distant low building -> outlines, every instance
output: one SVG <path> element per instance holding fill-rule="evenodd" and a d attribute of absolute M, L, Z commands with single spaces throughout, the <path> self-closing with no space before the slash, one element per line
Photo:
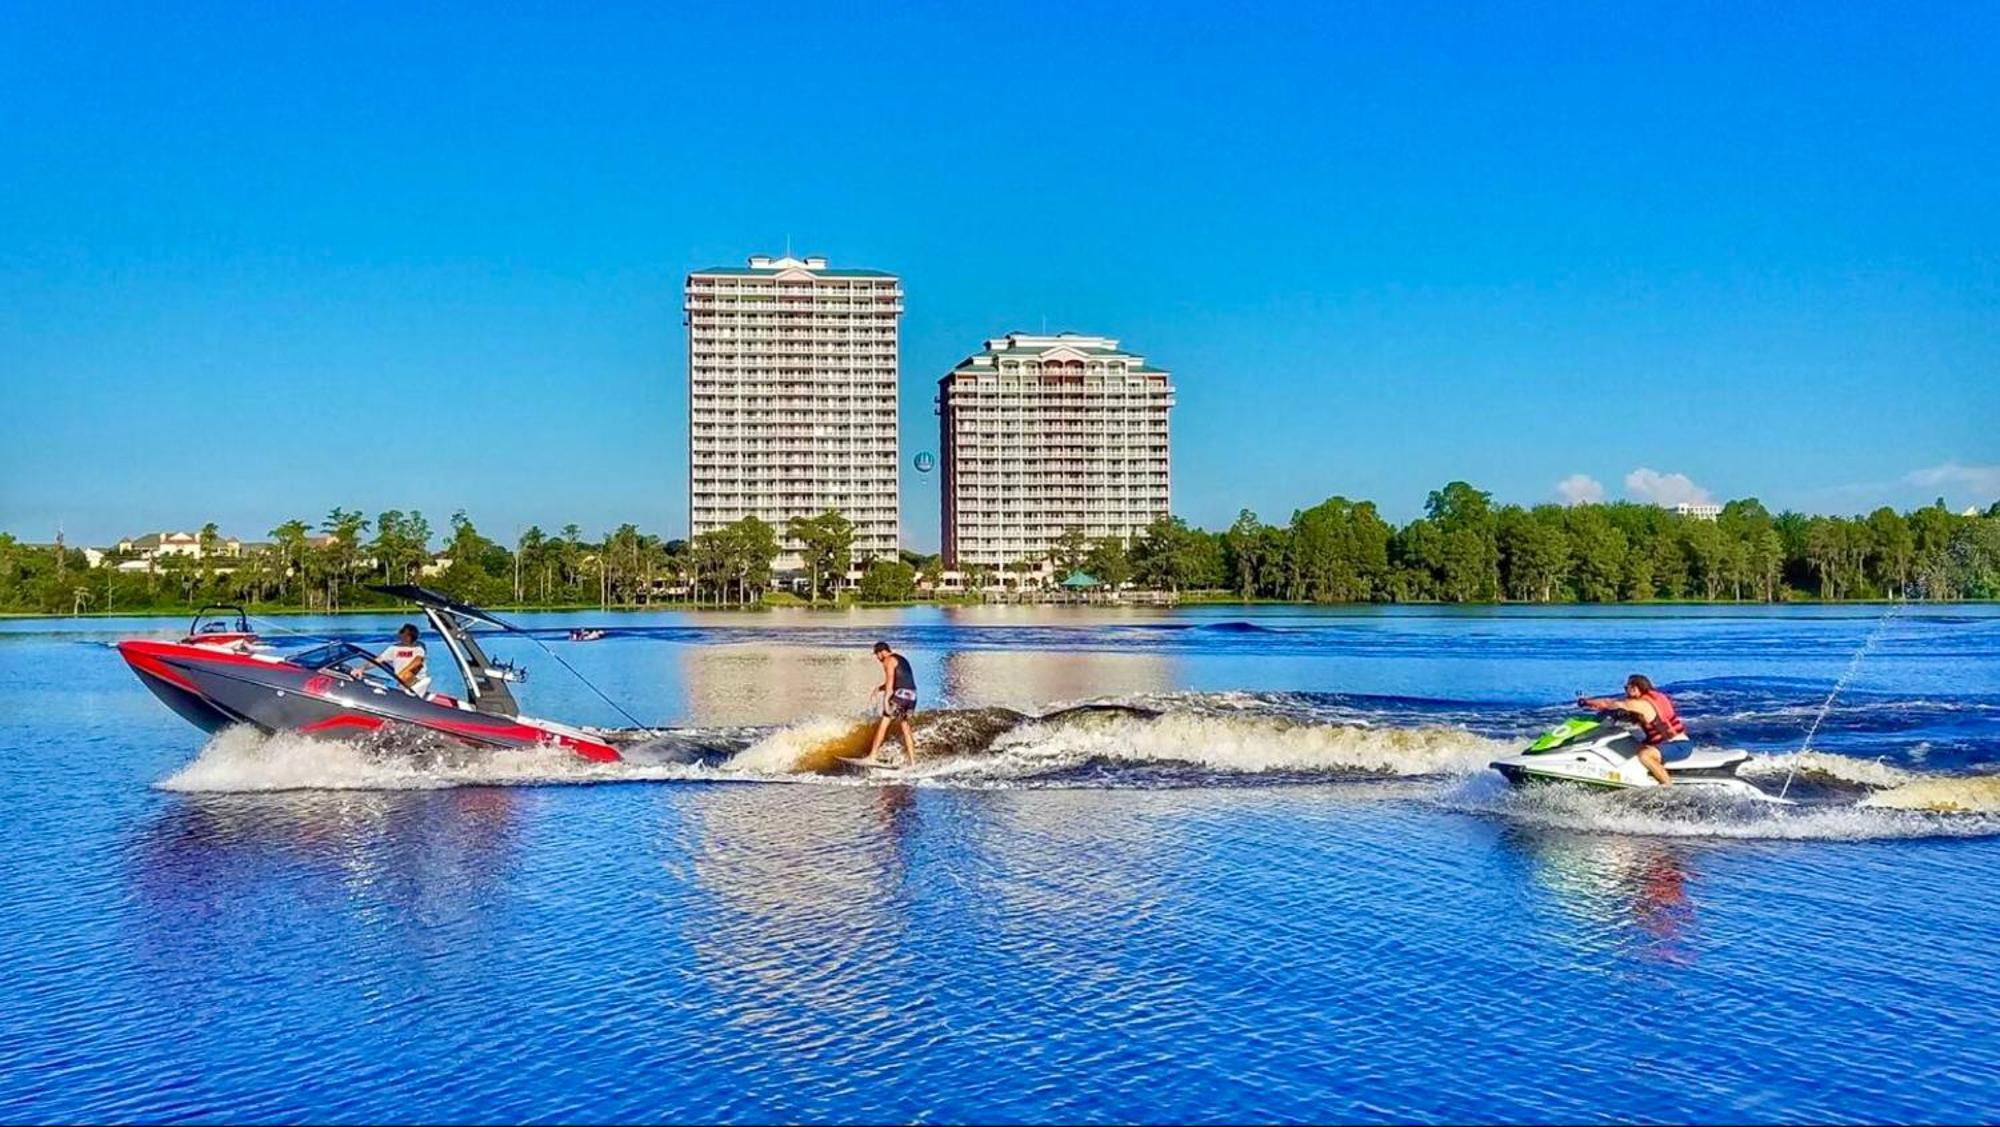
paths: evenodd
<path fill-rule="evenodd" d="M 1708 521 L 1716 521 L 1722 513 L 1723 506 L 1712 503 L 1702 503 L 1680 502 L 1673 507 L 1677 515 Z"/>
<path fill-rule="evenodd" d="M 121 539 L 115 547 L 115 553 L 128 558 L 126 562 L 141 561 L 153 561 L 166 556 L 181 556 L 197 560 L 203 558 L 204 552 L 200 534 L 182 531 L 162 531 Z M 213 556 L 233 559 L 240 558 L 243 552 L 243 543 L 236 537 L 218 537 L 214 543 Z"/>

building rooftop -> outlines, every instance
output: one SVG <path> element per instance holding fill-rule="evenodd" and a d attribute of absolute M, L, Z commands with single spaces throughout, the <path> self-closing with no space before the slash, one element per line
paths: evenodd
<path fill-rule="evenodd" d="M 748 266 L 719 266 L 691 271 L 689 277 L 726 276 L 772 276 L 787 270 L 804 270 L 821 277 L 894 279 L 896 275 L 886 271 L 866 269 L 830 269 L 826 259 L 820 256 L 794 257 L 789 255 L 776 257 L 758 255 L 749 257 Z"/>
<path fill-rule="evenodd" d="M 1017 359 L 1034 359 L 1058 352 L 1070 353 L 1091 358 L 1121 358 L 1133 362 L 1126 370 L 1128 374 L 1148 374 L 1167 375 L 1167 371 L 1146 365 L 1142 356 L 1119 347 L 1118 339 L 1073 332 L 1029 334 L 1016 332 L 986 341 L 984 350 L 960 362 L 960 368 L 1001 356 Z"/>

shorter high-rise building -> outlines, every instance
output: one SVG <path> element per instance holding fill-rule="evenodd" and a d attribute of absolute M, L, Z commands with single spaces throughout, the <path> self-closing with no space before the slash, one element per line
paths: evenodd
<path fill-rule="evenodd" d="M 1069 333 L 1042 335 L 1015 333 L 988 342 L 939 381 L 942 455 L 942 548 L 946 567 L 1001 566 L 1042 558 L 1067 528 L 1079 528 L 1090 538 L 1116 537 L 1129 542 L 1153 521 L 1170 513 L 1169 413 L 1175 401 L 1168 373 L 1121 347 L 1116 339 Z"/>

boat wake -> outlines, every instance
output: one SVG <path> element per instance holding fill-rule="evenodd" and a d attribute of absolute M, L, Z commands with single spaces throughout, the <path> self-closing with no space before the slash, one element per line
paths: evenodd
<path fill-rule="evenodd" d="M 840 759 L 865 753 L 874 723 L 850 717 L 820 717 L 776 728 L 673 729 L 626 740 L 623 762 L 591 764 L 559 748 L 474 749 L 440 738 L 331 741 L 234 729 L 213 737 L 195 760 L 158 784 L 162 789 L 185 792 L 438 789 L 451 787 L 676 782 L 1035 789 L 1207 788 L 1288 785 L 1338 785 L 1396 799 L 1416 798 L 1449 810 L 1587 832 L 1672 836 L 1843 839 L 2000 833 L 2000 775 L 1925 773 L 1886 763 L 1820 751 L 1753 755 L 1742 775 L 1771 785 L 1793 773 L 1810 800 L 1796 806 L 1669 792 L 1604 793 L 1559 787 L 1513 790 L 1487 768 L 1520 742 L 1417 716 L 1315 718 L 1238 693 L 1086 704 L 1036 716 L 1000 708 L 932 711 L 918 719 L 918 763 L 887 780 L 849 772 Z M 1407 780 L 1418 788 L 1379 786 L 1386 780 Z"/>

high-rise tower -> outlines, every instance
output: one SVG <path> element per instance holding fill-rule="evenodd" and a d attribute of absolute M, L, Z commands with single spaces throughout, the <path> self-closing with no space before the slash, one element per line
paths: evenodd
<path fill-rule="evenodd" d="M 1070 333 L 1039 335 L 1016 333 L 990 341 L 941 380 L 937 407 L 941 418 L 943 554 L 947 567 L 1003 567 L 1024 559 L 1039 560 L 1068 527 L 1080 528 L 1089 538 L 1115 537 L 1129 542 L 1155 519 L 1171 514 L 1168 416 L 1175 399 L 1168 372 L 1147 365 L 1142 356 L 1120 349 L 1118 340 Z"/>
<path fill-rule="evenodd" d="M 894 557 L 899 547 L 898 328 L 904 300 L 898 277 L 881 271 L 830 269 L 824 257 L 751 257 L 747 267 L 720 267 L 692 272 L 686 280 L 685 307 L 689 354 L 691 536 L 719 528 L 752 514 L 776 527 L 785 550 L 777 565 L 784 570 L 798 567 L 797 546 L 783 536 L 788 519 L 836 509 L 855 524 L 854 556 Z"/>

